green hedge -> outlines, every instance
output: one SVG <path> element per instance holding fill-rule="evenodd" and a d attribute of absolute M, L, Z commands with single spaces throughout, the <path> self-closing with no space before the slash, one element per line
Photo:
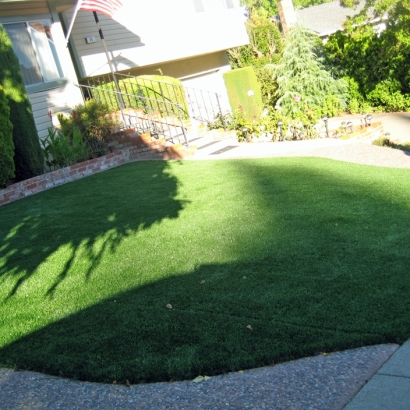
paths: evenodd
<path fill-rule="evenodd" d="M 8 178 L 16 176 L 14 175 L 15 167 L 13 158 L 14 156 L 13 129 L 12 123 L 10 121 L 10 111 L 7 99 L 2 86 L 0 85 L 0 159 L 0 188 L 6 187 Z"/>
<path fill-rule="evenodd" d="M 244 117 L 250 120 L 254 118 L 257 119 L 262 111 L 263 106 L 261 90 L 253 67 L 246 67 L 229 71 L 224 74 L 224 79 L 231 107 L 234 113 L 238 113 L 238 111 L 242 111 Z"/>
<path fill-rule="evenodd" d="M 15 148 L 15 154 L 14 161 L 15 165 L 16 177 L 19 180 L 27 179 L 43 173 L 44 162 L 39 140 L 32 112 L 31 105 L 26 92 L 21 74 L 19 62 L 13 51 L 11 42 L 4 28 L 0 24 L 0 83 L 3 87 L 8 100 L 8 104 L 10 108 L 10 120 L 13 125 L 13 140 Z"/>
<path fill-rule="evenodd" d="M 11 42 L 4 28 L 0 25 L 0 85 L 4 86 L 4 91 L 7 97 L 10 110 L 10 120 L 13 125 L 13 138 L 15 150 L 14 162 L 16 169 L 16 178 L 19 180 L 27 179 L 43 173 L 44 163 L 36 127 L 31 109 L 31 105 L 26 92 L 21 74 L 19 61 L 13 51 Z"/>

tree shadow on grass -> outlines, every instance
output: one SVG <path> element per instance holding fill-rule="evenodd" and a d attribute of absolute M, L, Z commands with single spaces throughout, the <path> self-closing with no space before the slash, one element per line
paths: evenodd
<path fill-rule="evenodd" d="M 47 291 L 47 295 L 52 297 L 57 288 L 67 277 L 75 261 L 80 257 L 88 262 L 84 267 L 84 278 L 88 280 L 101 262 L 103 255 L 109 252 L 113 253 L 127 236 L 146 229 L 168 218 L 177 218 L 184 205 L 182 201 L 175 199 L 178 192 L 178 181 L 168 170 L 168 163 L 164 161 L 154 161 L 147 164 L 134 163 L 66 185 L 2 207 L 0 209 L 1 226 L 0 233 L 2 239 L 0 247 L 0 283 L 4 283 L 6 279 L 17 278 L 13 286 L 9 289 L 8 298 L 12 297 L 46 260 L 63 249 L 64 253 L 54 275 L 54 281 Z M 18 221 L 15 215 L 19 215 Z"/>
<path fill-rule="evenodd" d="M 237 187 L 249 192 L 243 205 L 255 209 L 269 205 L 270 212 L 258 213 L 258 217 L 263 219 L 263 232 L 250 229 L 244 239 L 245 247 L 231 250 L 237 257 L 237 261 L 222 263 L 202 263 L 193 271 L 181 272 L 123 292 L 119 292 L 83 310 L 42 328 L 0 349 L 0 363 L 77 379 L 108 382 L 128 380 L 132 383 L 186 379 L 202 374 L 210 375 L 270 364 L 314 354 L 378 343 L 402 342 L 410 336 L 410 276 L 408 272 L 409 260 L 410 219 L 407 194 L 409 173 L 341 163 L 328 168 L 329 160 L 304 160 L 282 160 L 232 161 L 228 166 L 215 162 L 213 172 L 240 176 Z M 263 236 L 263 240 L 253 241 L 258 234 Z"/>

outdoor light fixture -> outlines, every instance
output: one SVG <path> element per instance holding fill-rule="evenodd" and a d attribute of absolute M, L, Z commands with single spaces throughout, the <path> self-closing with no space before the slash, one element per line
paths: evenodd
<path fill-rule="evenodd" d="M 371 125 L 372 115 L 368 114 L 365 118 L 366 126 L 370 126 Z"/>
<path fill-rule="evenodd" d="M 321 119 L 324 121 L 326 129 L 326 138 L 329 138 L 328 120 L 328 118 L 329 117 L 325 116 Z"/>
<path fill-rule="evenodd" d="M 245 137 L 246 140 L 247 138 L 248 128 L 246 127 L 244 127 L 243 126 L 242 131 Z"/>
<path fill-rule="evenodd" d="M 352 133 L 353 123 L 351 122 L 347 122 L 346 125 L 346 127 L 350 129 L 350 134 Z"/>
<path fill-rule="evenodd" d="M 279 141 L 283 141 L 283 131 L 282 133 L 283 121 L 281 120 L 278 121 L 279 133 Z"/>

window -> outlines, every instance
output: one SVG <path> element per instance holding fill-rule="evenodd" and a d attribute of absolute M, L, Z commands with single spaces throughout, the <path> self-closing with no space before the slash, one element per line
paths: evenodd
<path fill-rule="evenodd" d="M 51 21 L 47 20 L 43 21 L 35 21 L 6 24 L 3 25 L 12 43 L 13 49 L 19 61 L 23 79 L 25 86 L 45 83 L 62 78 L 63 74 L 61 66 L 59 62 L 56 49 L 51 32 Z"/>
<path fill-rule="evenodd" d="M 223 9 L 230 8 L 234 8 L 234 0 L 193 0 L 196 13 L 197 12 L 202 12 Z"/>

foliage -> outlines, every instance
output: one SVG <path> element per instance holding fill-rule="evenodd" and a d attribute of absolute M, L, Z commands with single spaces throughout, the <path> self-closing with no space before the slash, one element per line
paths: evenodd
<path fill-rule="evenodd" d="M 380 137 L 372 141 L 372 144 L 378 146 L 388 146 L 390 145 L 390 141 L 389 138 L 385 137 Z"/>
<path fill-rule="evenodd" d="M 276 23 L 272 22 L 270 18 L 266 15 L 253 12 L 246 23 L 246 27 L 248 34 L 250 44 L 228 50 L 228 54 L 232 68 L 240 68 L 252 66 L 256 69 L 262 68 L 267 64 L 276 63 L 279 61 L 281 53 L 283 49 L 283 38 Z"/>
<path fill-rule="evenodd" d="M 232 114 L 228 113 L 223 116 L 223 119 L 220 115 L 212 122 L 208 123 L 208 129 L 220 128 L 225 125 L 228 129 L 236 131 L 238 141 L 244 141 L 249 137 L 257 138 L 264 137 L 268 137 L 273 141 L 288 140 L 313 139 L 319 137 L 319 126 L 316 115 L 308 109 L 305 111 L 300 111 L 297 118 L 286 117 L 278 110 L 265 110 L 259 115 L 250 119 L 245 116 L 242 110 L 238 110 Z"/>
<path fill-rule="evenodd" d="M 241 0 L 241 3 L 246 6 L 251 16 L 255 13 L 261 14 L 265 14 L 268 16 L 274 16 L 278 14 L 277 0 Z M 302 8 L 329 2 L 334 0 L 293 0 L 293 2 L 295 9 Z M 343 0 L 348 1 L 350 0 Z"/>
<path fill-rule="evenodd" d="M 58 119 L 62 130 L 65 135 L 71 135 L 76 128 L 86 140 L 91 140 L 95 139 L 99 141 L 104 142 L 110 135 L 113 129 L 117 127 L 119 123 L 114 116 L 110 107 L 95 100 L 87 100 L 84 104 L 80 104 L 74 107 L 71 114 L 67 117 L 63 114 L 58 114 Z"/>
<path fill-rule="evenodd" d="M 181 114 L 183 118 L 188 118 L 188 104 L 186 95 L 181 80 L 172 77 L 160 75 L 142 75 L 137 77 L 129 76 L 119 76 L 118 83 L 122 96 L 125 107 L 140 108 L 146 111 L 158 111 L 162 113 L 177 115 Z M 120 108 L 117 99 L 107 99 L 106 91 L 92 90 L 94 97 L 104 102 L 113 110 L 119 110 Z M 108 82 L 98 85 L 103 90 L 115 91 L 116 89 L 114 82 Z M 179 104 L 179 108 L 175 105 Z"/>
<path fill-rule="evenodd" d="M 62 130 L 49 127 L 47 137 L 41 140 L 43 152 L 47 166 L 51 169 L 62 168 L 88 159 L 90 154 L 86 142 L 83 138 L 78 128 L 74 128 L 72 133 L 66 133 Z"/>
<path fill-rule="evenodd" d="M 14 153 L 13 132 L 12 134 L 13 127 L 10 121 L 10 110 L 8 106 L 8 102 L 2 86 L 0 84 L 0 125 L 1 123 L 0 132 L 0 188 L 5 187 L 7 184 L 8 178 L 14 177 L 15 166 L 13 161 Z"/>
<path fill-rule="evenodd" d="M 231 70 L 223 74 L 224 79 L 231 107 L 234 112 L 241 111 L 244 116 L 249 119 L 257 118 L 259 115 L 263 107 L 260 87 L 256 75 L 252 66 Z"/>
<path fill-rule="evenodd" d="M 274 106 L 276 100 L 274 97 L 277 85 L 272 79 L 271 72 L 264 67 L 268 64 L 275 64 L 279 62 L 284 45 L 283 38 L 276 23 L 271 21 L 268 14 L 256 8 L 251 14 L 246 24 L 250 44 L 228 50 L 228 54 L 232 68 L 241 68 L 249 66 L 253 67 L 261 88 L 263 102 L 265 106 Z"/>
<path fill-rule="evenodd" d="M 385 30 L 379 33 L 375 30 L 370 21 L 372 14 L 366 16 L 366 12 L 371 14 L 370 3 L 355 17 L 347 21 L 345 30 L 332 35 L 325 46 L 327 62 L 331 65 L 339 77 L 347 76 L 353 89 L 350 96 L 350 111 L 355 112 L 363 106 L 372 106 L 375 110 L 392 111 L 410 110 L 410 33 L 408 29 L 410 21 L 410 1 L 408 0 L 398 2 L 389 0 L 382 1 L 371 1 L 377 16 L 389 9 L 389 16 Z"/>
<path fill-rule="evenodd" d="M 314 123 L 322 115 L 343 110 L 346 106 L 347 86 L 343 80 L 335 80 L 325 68 L 321 60 L 318 56 L 318 38 L 311 32 L 299 25 L 294 25 L 288 35 L 281 62 L 276 65 L 268 66 L 272 73 L 273 79 L 279 84 L 276 92 L 277 102 L 283 111 L 284 115 L 298 118 L 308 112 Z"/>
<path fill-rule="evenodd" d="M 144 97 L 135 100 L 135 106 L 146 109 L 147 106 L 154 110 L 158 110 L 163 113 L 171 113 L 174 115 L 181 113 L 185 119 L 189 110 L 184 88 L 180 79 L 161 75 L 143 75 L 134 78 L 124 79 L 120 81 L 120 87 L 124 92 L 131 93 L 140 97 Z M 179 112 L 177 107 L 173 104 L 178 104 L 183 112 Z"/>
<path fill-rule="evenodd" d="M 0 85 L 3 86 L 10 110 L 10 120 L 13 125 L 13 139 L 15 150 L 14 160 L 16 180 L 22 180 L 27 179 L 43 173 L 43 159 L 38 136 L 32 112 L 31 105 L 26 92 L 21 74 L 19 62 L 13 51 L 11 42 L 4 28 L 0 24 Z"/>
<path fill-rule="evenodd" d="M 403 143 L 399 143 L 392 141 L 387 137 L 381 137 L 371 142 L 373 145 L 380 146 L 388 147 L 405 151 L 410 151 L 410 142 Z"/>

